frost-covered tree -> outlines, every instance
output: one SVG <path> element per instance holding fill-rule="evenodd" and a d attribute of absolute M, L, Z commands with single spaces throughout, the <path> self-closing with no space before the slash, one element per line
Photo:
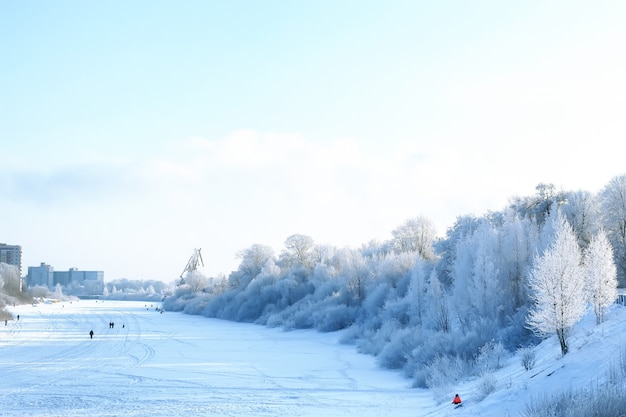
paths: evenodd
<path fill-rule="evenodd" d="M 452 301 L 461 330 L 466 334 L 470 332 L 476 332 L 486 337 L 493 337 L 486 333 L 487 327 L 492 333 L 495 323 L 502 320 L 503 303 L 513 303 L 513 295 L 506 293 L 502 280 L 503 275 L 497 265 L 501 256 L 498 230 L 487 219 L 483 219 L 475 230 L 457 243 L 453 275 L 454 281 Z M 493 297 L 496 293 L 499 297 Z"/>
<path fill-rule="evenodd" d="M 453 303 L 454 309 L 457 313 L 457 318 L 461 326 L 462 331 L 466 333 L 470 331 L 472 323 L 476 322 L 475 305 L 473 294 L 474 286 L 472 272 L 475 259 L 475 249 L 470 239 L 470 237 L 459 240 L 455 246 L 455 255 L 452 274 L 454 284 L 453 297 Z"/>
<path fill-rule="evenodd" d="M 532 219 L 538 224 L 543 225 L 550 216 L 550 213 L 567 201 L 566 193 L 557 190 L 555 184 L 549 184 L 541 183 L 536 186 L 536 194 L 535 196 L 512 199 L 512 205 L 520 214 L 524 218 Z"/>
<path fill-rule="evenodd" d="M 35 285 L 31 287 L 29 287 L 29 290 L 32 296 L 36 298 L 41 298 L 48 297 L 49 293 L 49 289 L 47 286 L 43 285 Z"/>
<path fill-rule="evenodd" d="M 626 174 L 613 178 L 600 193 L 601 208 L 604 228 L 613 247 L 613 252 L 617 273 L 618 280 L 621 286 L 626 286 Z"/>
<path fill-rule="evenodd" d="M 589 301 L 593 307 L 597 324 L 601 323 L 608 307 L 615 302 L 617 295 L 617 286 L 616 269 L 613 260 L 612 248 L 604 231 L 600 231 L 599 234 L 593 237 L 585 253 L 584 259 L 586 283 L 587 293 Z"/>
<path fill-rule="evenodd" d="M 588 246 L 592 238 L 597 232 L 600 225 L 600 213 L 599 204 L 597 196 L 587 191 L 572 192 L 567 194 L 567 204 L 562 206 L 563 213 L 572 227 L 580 247 L 584 249 Z"/>
<path fill-rule="evenodd" d="M 389 284 L 391 288 L 398 288 L 401 283 L 405 278 L 409 278 L 410 272 L 414 265 L 415 260 L 415 256 L 408 253 L 399 253 L 401 254 L 392 253 L 385 256 L 378 264 L 375 273 L 379 280 L 385 281 Z M 402 288 L 406 288 L 405 284 Z"/>
<path fill-rule="evenodd" d="M 506 291 L 511 294 L 510 304 L 511 309 L 515 310 L 525 305 L 527 301 L 527 280 L 530 261 L 531 247 L 531 242 L 533 237 L 534 225 L 527 219 L 522 220 L 512 212 L 509 212 L 507 221 L 503 225 L 500 232 L 499 241 L 498 269 L 503 276 L 507 290 Z"/>
<path fill-rule="evenodd" d="M 444 289 L 442 284 L 437 275 L 436 270 L 433 270 L 430 275 L 427 290 L 427 295 L 428 303 L 426 306 L 425 317 L 425 321 L 432 329 L 445 333 L 451 332 L 451 322 L 450 311 L 448 303 L 448 297 Z"/>
<path fill-rule="evenodd" d="M 285 249 L 281 254 L 280 259 L 283 264 L 294 267 L 303 267 L 308 268 L 312 266 L 313 255 L 312 251 L 314 247 L 314 240 L 309 236 L 298 234 L 288 236 L 284 243 Z"/>
<path fill-rule="evenodd" d="M 187 286 L 192 289 L 193 292 L 199 292 L 206 288 L 208 284 L 208 278 L 201 273 L 194 271 L 194 272 L 187 274 L 186 283 Z M 142 287 L 141 290 L 146 291 Z"/>
<path fill-rule="evenodd" d="M 63 298 L 63 294 L 62 287 L 60 283 L 56 283 L 58 284 L 55 287 L 55 298 L 59 300 L 62 300 Z"/>
<path fill-rule="evenodd" d="M 550 220 L 554 236 L 552 242 L 541 256 L 537 258 L 530 273 L 529 282 L 534 303 L 527 318 L 527 326 L 538 335 L 544 337 L 554 334 L 558 337 L 563 355 L 568 353 L 567 334 L 570 328 L 580 320 L 586 311 L 585 288 L 585 276 L 582 264 L 582 255 L 573 231 L 558 209 Z"/>
<path fill-rule="evenodd" d="M 410 306 L 413 321 L 419 323 L 421 322 L 424 309 L 425 297 L 425 290 L 426 284 L 425 280 L 424 265 L 420 258 L 416 259 L 413 267 L 411 273 L 408 291 L 408 296 L 411 301 Z"/>
<path fill-rule="evenodd" d="M 365 297 L 365 289 L 371 278 L 372 273 L 367 261 L 358 251 L 348 251 L 344 253 L 348 257 L 346 266 L 344 269 L 346 284 L 346 289 L 349 295 L 349 304 L 354 304 L 360 306 Z"/>
<path fill-rule="evenodd" d="M 19 271 L 17 267 L 6 263 L 0 262 L 0 290 L 6 294 L 13 296 L 17 296 L 21 293 L 20 288 L 20 280 Z"/>
<path fill-rule="evenodd" d="M 428 260 L 434 259 L 433 242 L 436 236 L 436 229 L 432 221 L 423 216 L 419 216 L 407 220 L 401 225 L 392 231 L 393 240 L 392 245 L 395 250 L 400 253 L 407 252 L 419 254 L 423 259 Z"/>
<path fill-rule="evenodd" d="M 338 249 L 334 246 L 325 244 L 326 245 L 314 245 L 311 252 L 311 257 L 314 264 L 322 264 L 324 265 L 331 264 L 334 257 Z"/>
<path fill-rule="evenodd" d="M 242 250 L 237 253 L 237 258 L 241 259 L 239 270 L 243 272 L 252 278 L 259 274 L 267 261 L 274 258 L 274 251 L 270 246 L 259 244 L 254 244 L 246 249 Z"/>

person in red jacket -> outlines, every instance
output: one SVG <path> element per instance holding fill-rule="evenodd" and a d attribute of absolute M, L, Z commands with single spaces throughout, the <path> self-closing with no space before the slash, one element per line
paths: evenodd
<path fill-rule="evenodd" d="M 457 405 L 455 406 L 460 406 L 462 403 L 462 401 L 459 395 L 457 394 L 456 394 L 452 402 L 452 404 Z"/>

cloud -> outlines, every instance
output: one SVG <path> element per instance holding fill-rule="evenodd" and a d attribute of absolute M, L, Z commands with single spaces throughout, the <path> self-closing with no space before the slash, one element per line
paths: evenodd
<path fill-rule="evenodd" d="M 4 174 L 0 183 L 0 198 L 9 201 L 17 201 L 52 204 L 61 204 L 66 202 L 81 203 L 100 202 L 123 189 L 130 187 L 133 176 L 126 166 L 117 164 L 71 164 L 66 166 L 51 168 L 13 170 Z"/>
<path fill-rule="evenodd" d="M 269 133 L 242 129 L 220 139 L 195 137 L 174 143 L 157 160 L 147 161 L 143 175 L 162 196 L 163 205 L 176 201 L 183 202 L 222 235 L 231 234 L 250 239 L 232 251 L 239 250 L 254 242 L 273 245 L 294 233 L 310 234 L 314 239 L 340 246 L 346 244 L 357 245 L 375 238 L 383 239 L 389 236 L 392 229 L 410 217 L 421 215 L 431 218 L 449 210 L 438 210 L 436 202 L 443 194 L 455 192 L 452 186 L 439 188 L 450 168 L 444 162 L 455 156 L 429 147 L 408 147 L 384 153 L 369 151 L 368 147 L 354 139 L 344 138 L 322 142 L 291 133 Z"/>

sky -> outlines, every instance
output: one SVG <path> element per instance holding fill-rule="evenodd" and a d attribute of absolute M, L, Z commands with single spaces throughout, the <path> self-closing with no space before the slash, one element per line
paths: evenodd
<path fill-rule="evenodd" d="M 391 238 L 391 232 L 409 218 L 423 216 L 431 220 L 441 236 L 461 216 L 503 209 L 511 197 L 533 195 L 538 183 L 550 183 L 561 189 L 598 192 L 613 178 L 626 173 L 622 145 L 626 130 L 626 2 L 380 1 L 158 1 L 0 1 L 0 242 L 23 246 L 23 273 L 44 261 L 56 269 L 104 270 L 105 282 L 121 278 L 176 281 L 194 250 L 201 247 L 206 275 L 227 274 L 238 267 L 237 253 L 255 244 L 270 245 L 279 255 L 288 236 L 304 233 L 320 244 L 354 247 Z"/>

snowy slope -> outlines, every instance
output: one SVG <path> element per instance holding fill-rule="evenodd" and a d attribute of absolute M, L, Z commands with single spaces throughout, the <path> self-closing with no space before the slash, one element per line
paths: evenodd
<path fill-rule="evenodd" d="M 591 382 L 602 382 L 611 361 L 618 361 L 626 343 L 624 328 L 626 308 L 616 306 L 602 325 L 596 326 L 591 315 L 572 332 L 570 353 L 562 359 L 557 341 L 550 338 L 537 347 L 538 359 L 534 370 L 525 371 L 517 358 L 511 358 L 508 364 L 495 374 L 497 390 L 479 402 L 480 381 L 466 381 L 455 388 L 466 402 L 463 408 L 453 410 L 449 399 L 435 400 L 429 391 L 409 388 L 411 382 L 392 372 L 377 368 L 374 358 L 356 353 L 354 347 L 339 344 L 340 333 L 322 334 L 312 331 L 284 331 L 175 313 L 160 314 L 153 305 L 137 302 L 81 301 L 18 307 L 12 309 L 21 319 L 0 325 L 0 416 L 254 416 L 517 416 L 523 411 L 526 403 L 547 393 L 569 388 L 588 387 Z M 90 341 L 88 333 L 92 328 L 96 334 Z"/>
<path fill-rule="evenodd" d="M 621 366 L 619 361 L 626 361 L 626 307 L 616 305 L 607 316 L 605 322 L 599 325 L 595 325 L 595 316 L 590 313 L 571 331 L 569 340 L 570 352 L 565 356 L 561 355 L 559 343 L 555 336 L 547 339 L 536 347 L 537 359 L 535 367 L 527 372 L 521 364 L 520 358 L 516 356 L 509 359 L 505 367 L 495 372 L 496 390 L 481 401 L 475 401 L 475 397 L 480 397 L 480 379 L 466 382 L 458 386 L 458 392 L 465 401 L 463 408 L 450 412 L 447 404 L 423 415 L 444 416 L 517 416 L 522 415 L 528 403 L 535 401 L 569 389 L 576 390 L 585 389 L 606 382 L 608 370 L 611 366 Z"/>

